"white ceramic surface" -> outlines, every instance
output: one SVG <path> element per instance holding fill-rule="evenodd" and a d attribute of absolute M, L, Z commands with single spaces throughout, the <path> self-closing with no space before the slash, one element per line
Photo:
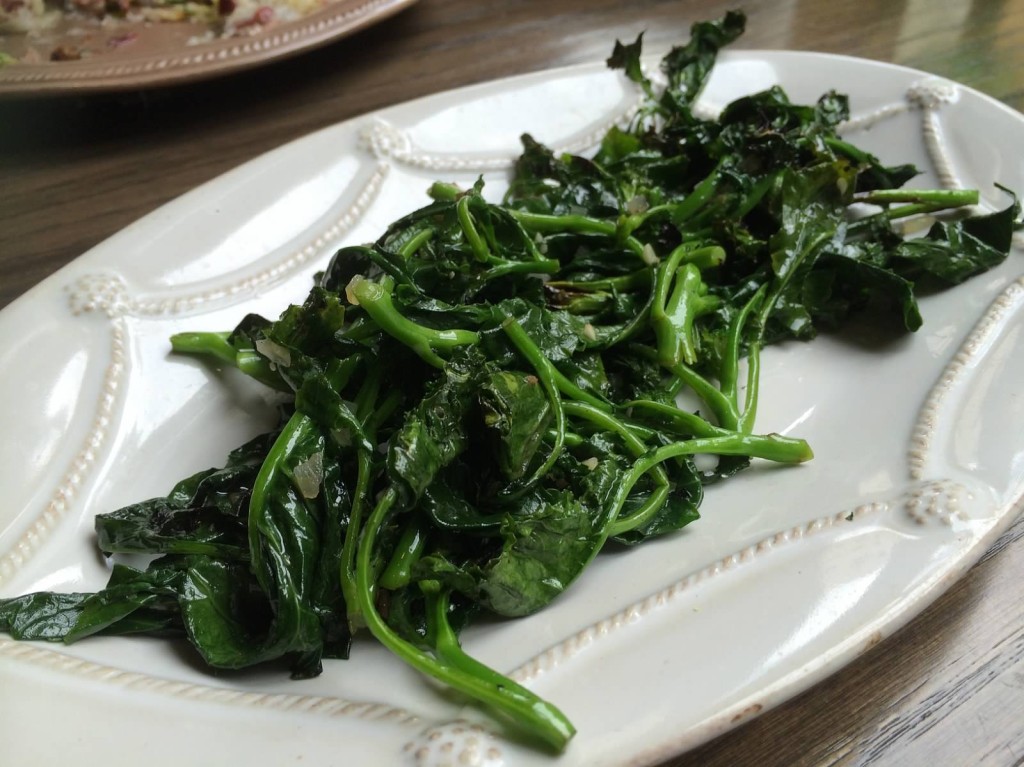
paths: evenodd
<path fill-rule="evenodd" d="M 1016 516 L 1024 489 L 1024 263 L 1018 250 L 999 268 L 957 289 L 923 299 L 924 328 L 911 338 L 879 339 L 863 328 L 765 352 L 758 431 L 805 436 L 817 452 L 814 462 L 794 468 L 759 466 L 707 493 L 702 520 L 675 536 L 600 558 L 564 598 L 538 616 L 474 628 L 463 637 L 470 652 L 515 676 L 566 711 L 580 733 L 558 760 L 516 742 L 480 711 L 420 678 L 369 640 L 356 644 L 351 662 L 329 662 L 318 679 L 296 682 L 275 671 L 213 675 L 197 666 L 187 649 L 161 640 L 102 638 L 67 647 L 0 640 L 0 739 L 8 764 L 201 765 L 575 765 L 648 764 L 695 745 L 805 689 L 910 619 L 967 569 Z M 265 426 L 271 404 L 260 388 L 191 360 L 170 358 L 166 338 L 183 329 L 228 329 L 249 310 L 272 316 L 305 296 L 312 277 L 339 244 L 372 240 L 390 220 L 424 202 L 427 184 L 438 178 L 469 184 L 483 172 L 496 199 L 523 130 L 559 148 L 583 150 L 636 104 L 634 87 L 597 64 L 492 83 L 399 106 L 318 132 L 253 161 L 158 210 L 83 256 L 0 313 L 0 489 L 0 594 L 99 588 L 108 575 L 91 535 L 93 514 L 165 492 L 178 477 L 221 461 L 226 451 Z M 845 133 L 889 162 L 913 161 L 926 171 L 919 184 L 979 187 L 985 208 L 1007 203 L 993 182 L 1024 190 L 1024 118 L 976 92 L 902 68 L 845 58 L 799 53 L 745 52 L 724 54 L 701 103 L 707 113 L 739 95 L 781 82 L 796 101 L 811 101 L 832 86 L 850 94 L 854 116 Z"/>

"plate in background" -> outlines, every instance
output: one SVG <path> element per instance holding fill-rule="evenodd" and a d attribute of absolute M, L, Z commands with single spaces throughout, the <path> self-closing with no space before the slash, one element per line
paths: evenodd
<path fill-rule="evenodd" d="M 206 40 L 207 26 L 187 21 L 158 23 L 117 21 L 112 25 L 63 21 L 42 39 L 0 33 L 0 51 L 20 60 L 0 67 L 0 96 L 62 94 L 139 89 L 199 80 L 246 69 L 321 46 L 381 21 L 414 4 L 417 0 L 336 0 L 322 9 L 302 18 L 275 24 L 256 35 Z M 81 60 L 49 61 L 50 53 L 59 46 L 73 46 L 91 54 Z M 32 63 L 21 63 L 28 54 Z"/>

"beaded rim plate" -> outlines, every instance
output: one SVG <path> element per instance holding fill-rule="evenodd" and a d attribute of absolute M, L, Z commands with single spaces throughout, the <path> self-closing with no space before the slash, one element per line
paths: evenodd
<path fill-rule="evenodd" d="M 925 327 L 912 337 L 886 338 L 864 326 L 808 343 L 776 346 L 764 351 L 758 431 L 805 436 L 815 449 L 815 461 L 788 469 L 760 465 L 707 492 L 701 520 L 679 534 L 600 557 L 563 598 L 534 617 L 473 627 L 462 636 L 469 651 L 559 705 L 579 731 L 562 757 L 534 750 L 464 699 L 438 690 L 370 640 L 357 642 L 350 662 L 330 662 L 317 680 L 290 681 L 278 668 L 212 675 L 178 642 L 102 637 L 65 647 L 0 640 L 0 718 L 11 763 L 55 762 L 64 756 L 116 766 L 244 763 L 467 765 L 652 764 L 699 744 L 800 692 L 861 654 L 923 609 L 974 563 L 1017 516 L 1024 491 L 1024 274 L 1019 238 L 1011 258 L 991 273 L 921 301 Z M 167 336 L 186 329 L 226 329 L 251 310 L 271 317 L 306 295 L 312 278 L 339 245 L 373 240 L 390 221 L 425 202 L 424 190 L 436 178 L 468 186 L 483 174 L 487 196 L 500 198 L 523 131 L 561 150 L 587 151 L 611 124 L 628 120 L 638 102 L 634 86 L 597 64 L 520 77 L 426 98 L 333 126 L 264 155 L 165 206 L 90 251 L 0 312 L 0 367 L 0 417 L 6 437 L 0 441 L 0 594 L 97 589 L 109 573 L 90 535 L 94 514 L 166 492 L 177 478 L 218 463 L 229 449 L 267 427 L 273 407 L 259 387 L 196 362 L 169 357 Z M 853 114 L 842 133 L 888 162 L 915 162 L 923 171 L 921 186 L 979 187 L 984 209 L 1008 203 L 994 183 L 1024 190 L 1024 118 L 978 92 L 904 68 L 835 56 L 778 52 L 736 52 L 722 56 L 698 108 L 709 116 L 735 97 L 781 83 L 795 101 L 809 102 L 837 83 L 850 95 Z"/>
<path fill-rule="evenodd" d="M 201 26 L 185 22 L 149 23 L 120 22 L 113 30 L 94 24 L 85 35 L 67 28 L 48 41 L 42 54 L 48 56 L 51 49 L 64 45 L 80 47 L 87 43 L 92 56 L 72 61 L 17 62 L 0 67 L 0 96 L 33 96 L 125 90 L 162 86 L 200 80 L 249 68 L 318 47 L 377 23 L 413 4 L 418 0 L 335 0 L 324 8 L 300 19 L 277 24 L 256 35 L 206 40 Z M 20 59 L 27 41 L 17 36 L 0 36 L 0 52 L 13 53 Z"/>

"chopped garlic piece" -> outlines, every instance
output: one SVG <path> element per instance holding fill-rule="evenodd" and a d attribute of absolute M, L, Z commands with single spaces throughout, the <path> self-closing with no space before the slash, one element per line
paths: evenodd
<path fill-rule="evenodd" d="M 323 451 L 318 451 L 294 467 L 293 476 L 297 488 L 304 498 L 312 499 L 317 497 L 323 478 Z"/>

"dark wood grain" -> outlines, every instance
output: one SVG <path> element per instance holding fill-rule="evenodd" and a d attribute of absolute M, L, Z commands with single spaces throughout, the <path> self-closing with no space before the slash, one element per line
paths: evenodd
<path fill-rule="evenodd" d="M 75 257 L 163 203 L 257 155 L 326 125 L 395 103 L 471 83 L 606 57 L 611 39 L 632 37 L 644 29 L 650 48 L 665 47 L 681 38 L 691 22 L 718 15 L 733 4 L 720 2 L 611 0 L 422 0 L 418 5 L 378 26 L 307 55 L 211 82 L 137 93 L 0 102 L 0 308 Z M 922 615 L 839 673 L 786 704 L 684 756 L 665 762 L 665 767 L 837 765 L 1022 765 L 1024 756 L 1024 521 L 1001 537 L 986 557 Z M 1020 110 L 1024 105 L 1024 0 L 862 0 L 858 2 L 811 0 L 754 0 L 744 4 L 750 28 L 739 47 L 813 50 L 855 55 L 912 66 L 971 85 Z"/>

